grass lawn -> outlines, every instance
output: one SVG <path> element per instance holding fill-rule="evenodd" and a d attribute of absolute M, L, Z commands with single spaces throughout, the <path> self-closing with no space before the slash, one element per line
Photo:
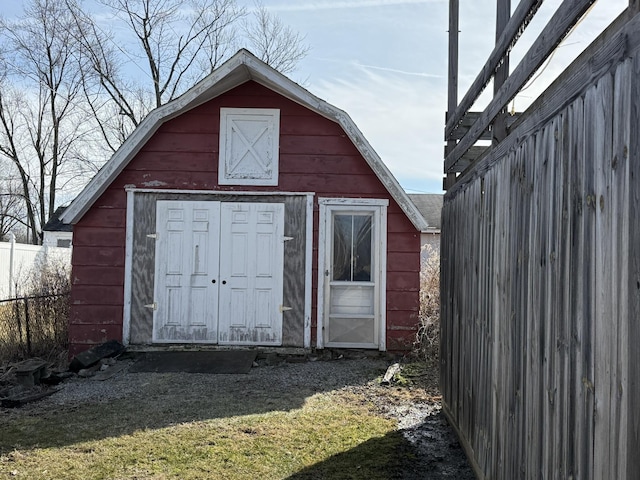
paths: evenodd
<path fill-rule="evenodd" d="M 295 404 L 287 399 L 288 389 L 275 386 L 271 392 L 249 392 L 244 398 L 238 395 L 240 388 L 221 391 L 211 388 L 208 394 L 178 395 L 186 387 L 179 385 L 169 386 L 169 377 L 155 376 L 152 391 L 144 395 L 103 401 L 92 401 L 41 410 L 33 414 L 8 415 L 0 426 L 0 478 L 49 479 L 275 479 L 283 478 L 306 479 L 389 479 L 410 453 L 405 439 L 395 429 L 395 422 L 378 416 L 366 396 L 347 390 L 314 392 L 306 390 L 293 392 L 298 400 Z M 248 397 L 257 405 L 243 406 Z"/>

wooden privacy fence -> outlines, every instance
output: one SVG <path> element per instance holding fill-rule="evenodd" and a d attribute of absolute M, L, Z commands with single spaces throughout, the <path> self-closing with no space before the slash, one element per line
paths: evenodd
<path fill-rule="evenodd" d="M 444 199 L 442 233 L 441 385 L 445 412 L 456 429 L 480 479 L 640 479 L 640 213 L 640 22 L 635 1 L 629 8 L 517 121 L 506 138 L 454 180 Z"/>

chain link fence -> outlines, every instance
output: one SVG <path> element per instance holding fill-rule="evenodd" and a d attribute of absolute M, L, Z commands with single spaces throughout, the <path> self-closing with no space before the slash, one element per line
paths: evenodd
<path fill-rule="evenodd" d="M 0 301 L 0 365 L 33 357 L 39 357 L 48 361 L 55 361 L 66 352 L 68 345 L 68 326 L 70 293 L 28 296 Z"/>

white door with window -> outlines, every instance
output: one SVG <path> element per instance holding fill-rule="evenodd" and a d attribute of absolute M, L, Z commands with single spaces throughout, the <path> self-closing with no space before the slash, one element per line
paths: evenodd
<path fill-rule="evenodd" d="M 217 343 L 251 345 L 259 344 L 280 345 L 282 337 L 282 313 L 284 249 L 283 237 L 284 221 L 284 205 L 273 203 L 240 203 L 205 201 L 157 201 L 154 300 L 153 341 L 161 343 Z"/>
<path fill-rule="evenodd" d="M 384 350 L 386 253 L 386 200 L 350 199 L 320 199 L 320 238 L 319 275 L 319 324 L 321 331 L 318 336 L 319 347 L 377 348 Z"/>

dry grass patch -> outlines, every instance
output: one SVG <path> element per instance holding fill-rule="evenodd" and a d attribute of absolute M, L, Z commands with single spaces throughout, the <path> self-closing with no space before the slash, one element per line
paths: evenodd
<path fill-rule="evenodd" d="M 258 392 L 244 384 L 245 397 L 238 395 L 241 386 L 231 385 L 227 392 L 212 393 L 207 399 L 203 392 L 176 394 L 184 386 L 167 384 L 167 376 L 155 375 L 151 389 L 143 395 L 101 402 L 95 401 L 43 411 L 35 415 L 12 414 L 3 424 L 0 439 L 0 478 L 57 479 L 187 479 L 218 478 L 222 479 L 277 478 L 313 479 L 317 478 L 388 479 L 411 454 L 406 441 L 396 429 L 396 422 L 380 416 L 364 392 L 357 394 L 349 387 L 311 394 L 305 385 L 295 388 L 275 385 L 271 391 Z M 296 401 L 285 398 L 287 389 Z M 268 398 L 270 407 L 263 407 Z"/>
<path fill-rule="evenodd" d="M 420 282 L 420 293 L 419 328 L 414 346 L 414 352 L 419 358 L 436 365 L 439 357 L 440 329 L 440 258 L 439 251 L 429 244 L 422 247 L 424 257 L 421 261 Z"/>

